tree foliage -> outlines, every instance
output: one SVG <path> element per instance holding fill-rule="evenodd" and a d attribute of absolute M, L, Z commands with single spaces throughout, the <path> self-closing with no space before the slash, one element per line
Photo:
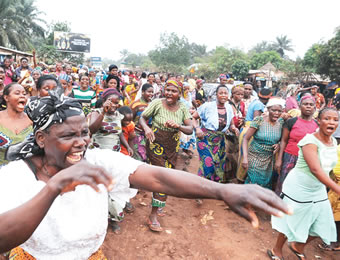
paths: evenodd
<path fill-rule="evenodd" d="M 322 75 L 328 76 L 330 79 L 339 83 L 340 81 L 340 30 L 337 30 L 336 35 L 325 44 L 321 46 L 318 60 L 319 62 L 317 66 L 317 72 Z"/>
<path fill-rule="evenodd" d="M 276 38 L 276 42 L 273 43 L 273 48 L 279 53 L 281 57 L 284 57 L 285 53 L 285 51 L 293 51 L 292 42 L 290 39 L 288 39 L 287 35 L 282 35 L 277 37 Z"/>
<path fill-rule="evenodd" d="M 275 50 L 275 48 L 273 44 L 274 43 L 271 43 L 267 41 L 263 41 L 261 42 L 256 44 L 249 52 L 250 54 L 261 53 L 267 51 L 271 51 Z"/>
<path fill-rule="evenodd" d="M 33 49 L 32 38 L 38 36 L 43 37 L 45 31 L 41 24 L 45 22 L 39 18 L 40 13 L 34 4 L 35 0 L 0 0 L 0 45 L 7 47 L 25 51 L 31 50 Z"/>
<path fill-rule="evenodd" d="M 239 80 L 246 78 L 249 72 L 250 67 L 248 63 L 246 61 L 242 60 L 236 60 L 232 66 L 232 73 L 234 77 L 235 78 Z"/>
<path fill-rule="evenodd" d="M 164 33 L 160 35 L 160 44 L 156 49 L 149 52 L 149 56 L 152 62 L 157 66 L 167 72 L 178 72 L 182 71 L 183 67 L 190 65 L 190 55 L 191 57 L 190 49 L 190 45 L 187 38 L 184 35 L 180 38 L 177 34 L 173 33 L 170 34 Z"/>
<path fill-rule="evenodd" d="M 251 69 L 258 69 L 267 63 L 270 62 L 277 68 L 280 68 L 282 63 L 282 59 L 279 54 L 275 51 L 264 51 L 266 52 L 258 53 L 256 54 L 251 57 L 250 64 Z"/>
<path fill-rule="evenodd" d="M 319 43 L 315 44 L 313 44 L 311 48 L 309 48 L 305 54 L 302 62 L 304 67 L 306 71 L 314 73 L 316 73 L 319 62 L 320 55 L 323 44 Z"/>

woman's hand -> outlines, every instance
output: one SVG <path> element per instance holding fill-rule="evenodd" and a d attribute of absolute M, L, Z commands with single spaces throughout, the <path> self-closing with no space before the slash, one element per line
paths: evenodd
<path fill-rule="evenodd" d="M 222 192 L 221 196 L 225 203 L 236 213 L 251 223 L 253 227 L 257 228 L 259 226 L 259 222 L 257 217 L 253 209 L 262 210 L 267 213 L 278 217 L 282 217 L 284 213 L 292 214 L 293 212 L 286 206 L 282 200 L 271 191 L 254 184 L 242 185 L 233 184 L 229 184 Z"/>
<path fill-rule="evenodd" d="M 131 156 L 132 157 L 134 153 L 133 149 L 129 146 L 127 149 L 129 156 Z"/>
<path fill-rule="evenodd" d="M 291 117 L 290 114 L 283 112 L 285 113 L 282 113 L 280 117 L 284 120 L 286 121 L 287 120 Z"/>
<path fill-rule="evenodd" d="M 196 128 L 196 134 L 197 138 L 202 140 L 204 137 L 204 132 L 200 129 L 202 128 Z"/>
<path fill-rule="evenodd" d="M 106 114 L 109 110 L 110 112 L 110 110 L 112 106 L 112 104 L 110 100 L 108 100 L 104 102 L 103 107 L 103 114 Z"/>
<path fill-rule="evenodd" d="M 99 192 L 98 184 L 103 184 L 109 192 L 113 188 L 114 182 L 111 175 L 102 167 L 93 165 L 89 163 L 84 160 L 63 170 L 59 172 L 48 181 L 49 184 L 57 188 L 60 192 L 60 194 L 66 193 L 74 190 L 79 185 L 88 185 L 94 189 L 95 191 Z"/>
<path fill-rule="evenodd" d="M 282 160 L 278 159 L 277 159 L 275 163 L 274 168 L 277 172 L 279 175 L 281 172 L 282 164 Z"/>
<path fill-rule="evenodd" d="M 248 160 L 245 158 L 243 158 L 241 165 L 247 172 L 248 169 Z"/>
<path fill-rule="evenodd" d="M 277 144 L 275 144 L 272 146 L 274 149 L 273 153 L 274 155 L 279 151 L 280 145 L 278 142 Z"/>
<path fill-rule="evenodd" d="M 154 133 L 150 127 L 146 126 L 145 126 L 144 130 L 146 138 L 148 139 L 151 144 L 155 139 L 155 137 Z"/>
<path fill-rule="evenodd" d="M 172 120 L 169 120 L 165 122 L 164 126 L 169 128 L 178 129 L 180 128 L 180 125 L 176 123 Z"/>
<path fill-rule="evenodd" d="M 239 117 L 238 120 L 238 126 L 236 127 L 241 128 L 241 125 L 242 127 L 245 122 L 245 118 L 243 117 Z"/>

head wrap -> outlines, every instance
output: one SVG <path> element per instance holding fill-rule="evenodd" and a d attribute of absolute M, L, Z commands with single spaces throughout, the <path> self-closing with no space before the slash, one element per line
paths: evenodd
<path fill-rule="evenodd" d="M 300 99 L 299 104 L 300 106 L 302 102 L 307 99 L 311 99 L 314 103 L 315 105 L 316 101 L 315 98 L 313 96 L 309 95 L 305 95 Z"/>
<path fill-rule="evenodd" d="M 111 95 L 117 95 L 120 99 L 121 95 L 115 88 L 109 88 L 107 89 L 106 89 L 103 91 L 102 98 L 103 99 L 105 100 L 106 99 Z"/>
<path fill-rule="evenodd" d="M 59 82 L 61 80 L 66 80 L 64 81 L 70 82 L 70 76 L 65 73 L 61 74 L 60 75 L 58 78 Z"/>
<path fill-rule="evenodd" d="M 55 124 L 61 124 L 70 117 L 75 116 L 84 115 L 80 104 L 78 100 L 72 98 L 66 97 L 62 94 L 63 90 L 60 86 L 57 90 L 49 91 L 49 96 L 34 99 L 30 102 L 25 110 L 26 113 L 33 123 L 34 135 L 39 130 L 45 130 Z M 38 146 L 35 140 L 35 136 L 31 135 L 28 139 L 20 143 L 9 146 L 6 152 L 5 158 L 10 161 L 22 159 L 38 154 L 42 154 L 43 150 Z"/>
<path fill-rule="evenodd" d="M 42 74 L 42 72 L 40 67 L 35 67 L 37 68 L 33 69 L 31 75 L 36 72 L 38 72 L 41 76 Z"/>
<path fill-rule="evenodd" d="M 234 79 L 232 78 L 228 78 L 227 80 L 227 84 L 233 84 L 234 83 Z"/>
<path fill-rule="evenodd" d="M 220 74 L 219 77 L 219 79 L 227 79 L 226 75 L 224 74 Z"/>
<path fill-rule="evenodd" d="M 203 81 L 202 79 L 198 79 L 197 81 L 196 79 L 196 85 L 204 82 Z"/>
<path fill-rule="evenodd" d="M 166 82 L 166 86 L 173 86 L 177 88 L 179 90 L 180 94 L 183 94 L 183 87 L 182 83 L 175 80 L 169 80 Z"/>
<path fill-rule="evenodd" d="M 272 106 L 277 105 L 281 106 L 283 109 L 285 106 L 285 100 L 280 98 L 272 97 L 274 98 L 270 98 L 266 106 L 268 108 Z"/>

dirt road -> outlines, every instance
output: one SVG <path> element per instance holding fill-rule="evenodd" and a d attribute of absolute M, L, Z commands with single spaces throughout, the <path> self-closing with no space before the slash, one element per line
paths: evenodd
<path fill-rule="evenodd" d="M 103 248 L 108 259 L 118 259 L 122 260 L 129 259 L 241 259 L 269 259 L 265 252 L 272 247 L 276 238 L 276 234 L 271 228 L 269 216 L 263 213 L 259 213 L 260 225 L 259 229 L 253 229 L 251 225 L 233 213 L 221 201 L 205 200 L 200 207 L 195 201 L 170 197 L 165 208 L 166 216 L 159 219 L 165 231 L 161 233 L 154 233 L 149 230 L 145 223 L 150 210 L 151 193 L 147 192 L 140 192 L 132 201 L 137 210 L 131 214 L 126 214 L 126 218 L 121 224 L 122 234 L 116 235 L 109 229 Z M 306 253 L 308 259 L 340 259 L 340 252 L 324 252 L 318 249 L 317 245 L 320 241 L 318 240 L 307 246 Z M 196 173 L 198 165 L 198 158 L 196 154 L 187 166 L 184 157 L 180 155 L 178 169 L 187 168 L 189 172 Z M 297 259 L 285 245 L 284 254 L 286 260 Z"/>

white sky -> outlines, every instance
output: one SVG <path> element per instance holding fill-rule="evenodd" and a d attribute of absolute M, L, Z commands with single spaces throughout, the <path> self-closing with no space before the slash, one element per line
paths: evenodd
<path fill-rule="evenodd" d="M 69 21 L 73 32 L 88 34 L 91 38 L 91 55 L 116 59 L 120 58 L 120 52 L 123 48 L 135 53 L 146 53 L 158 45 L 160 34 L 164 32 L 174 32 L 180 36 L 185 35 L 192 42 L 208 45 L 208 49 L 227 44 L 231 47 L 238 47 L 246 51 L 262 40 L 274 41 L 276 36 L 287 35 L 294 46 L 295 53 L 288 53 L 290 57 L 303 56 L 306 51 L 312 44 L 322 40 L 327 40 L 334 36 L 335 27 L 340 26 L 340 19 L 339 15 L 340 5 L 339 0 L 219 0 L 109 0 L 36 0 L 36 6 L 47 15 L 42 16 L 47 22 L 58 21 Z"/>

